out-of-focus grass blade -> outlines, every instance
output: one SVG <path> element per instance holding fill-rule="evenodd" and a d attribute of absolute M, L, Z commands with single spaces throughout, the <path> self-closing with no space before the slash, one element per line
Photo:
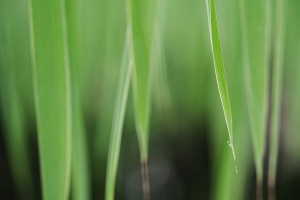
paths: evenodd
<path fill-rule="evenodd" d="M 200 124 L 204 123 L 205 114 L 204 110 L 206 109 L 205 102 L 207 91 L 207 76 L 208 66 L 211 61 L 210 57 L 211 53 L 210 46 L 205 46 L 210 44 L 207 36 L 209 32 L 203 31 L 203 23 L 207 29 L 207 17 L 205 7 L 205 1 L 199 1 L 163 0 L 157 2 L 157 6 L 164 7 L 167 9 L 157 8 L 162 12 L 161 16 L 165 18 L 166 23 L 161 25 L 162 50 L 165 50 L 167 77 L 169 84 L 170 94 L 172 103 L 172 107 L 170 117 L 166 117 L 167 113 L 161 114 L 164 116 L 164 120 L 167 120 L 177 126 L 189 126 L 189 124 Z M 154 91 L 157 83 L 153 81 L 151 85 Z M 153 112 L 156 112 L 156 106 L 153 101 Z M 151 119 L 154 123 L 159 119 L 156 117 Z M 155 69 L 153 66 L 153 75 L 152 75 L 155 80 Z M 199 8 L 205 8 L 199 12 Z M 153 92 L 153 98 L 156 98 Z M 151 57 L 150 62 L 153 61 Z"/>
<path fill-rule="evenodd" d="M 121 143 L 122 135 L 122 130 L 124 119 L 127 99 L 129 91 L 129 87 L 131 78 L 133 64 L 129 59 L 129 41 L 130 33 L 128 30 L 127 32 L 122 63 L 119 79 L 119 82 L 114 111 L 114 114 L 110 142 L 108 158 L 106 178 L 106 189 L 105 200 L 114 200 L 114 193 L 117 171 L 118 163 Z"/>
<path fill-rule="evenodd" d="M 163 41 L 163 30 L 165 18 L 164 13 L 165 15 L 166 0 L 161 1 L 157 2 L 156 10 L 154 18 L 153 32 L 152 37 L 150 64 L 153 75 L 152 74 L 152 79 L 153 97 L 154 101 L 161 112 L 165 113 L 171 106 L 171 100 L 168 82 L 167 79 L 167 73 L 165 57 L 163 46 L 164 42 Z"/>
<path fill-rule="evenodd" d="M 79 99 L 78 84 L 75 77 L 72 77 L 72 136 L 72 173 L 71 171 L 72 177 L 71 179 L 72 183 L 72 199 L 79 200 L 86 200 L 91 199 L 90 190 L 89 162 L 87 144 L 87 140 L 86 135 L 81 108 L 80 100 Z"/>
<path fill-rule="evenodd" d="M 23 81 L 27 78 L 20 79 L 20 74 L 25 75 L 27 73 L 21 74 L 29 68 L 30 64 L 29 60 L 30 56 L 26 52 L 26 47 L 29 47 L 28 32 L 28 28 L 22 24 L 28 22 L 27 13 L 27 1 L 11 1 L 5 0 L 0 2 L 0 81 L 0 98 L 4 122 L 4 126 L 6 131 L 4 135 L 6 145 L 14 182 L 16 186 L 18 199 L 34 199 L 33 179 L 32 177 L 30 159 L 29 153 L 27 125 L 25 105 L 29 107 L 28 103 L 28 96 L 23 95 L 28 91 L 26 87 L 28 84 Z M 21 31 L 23 35 L 19 35 Z"/>
<path fill-rule="evenodd" d="M 271 108 L 270 133 L 270 145 L 269 164 L 268 179 L 269 195 L 269 199 L 275 199 L 276 172 L 277 166 L 277 161 L 279 145 L 279 135 L 281 108 L 283 73 L 283 67 L 285 35 L 285 23 L 286 7 L 287 1 L 281 0 L 277 0 L 276 11 L 276 18 L 274 45 L 274 59 L 272 73 L 272 78 L 271 103 L 272 101 Z"/>
<path fill-rule="evenodd" d="M 135 0 L 127 0 L 127 13 L 128 17 L 127 24 L 131 30 L 132 38 L 132 44 L 134 64 L 133 83 L 134 91 L 135 111 L 136 127 L 140 146 L 141 154 L 141 158 L 143 161 L 147 159 L 148 147 L 149 120 L 150 100 L 150 73 L 149 56 L 144 34 L 140 19 L 139 7 L 139 3 Z"/>
<path fill-rule="evenodd" d="M 287 28 L 286 37 L 286 48 L 284 68 L 284 79 L 283 77 L 284 85 L 283 93 L 284 101 L 284 106 L 287 110 L 284 118 L 282 118 L 284 121 L 284 129 L 283 134 L 285 139 L 284 142 L 284 149 L 285 155 L 284 176 L 289 180 L 293 180 L 298 172 L 299 167 L 300 163 L 300 144 L 299 146 L 300 136 L 299 132 L 300 126 L 299 122 L 300 114 L 300 106 L 299 102 L 300 92 L 300 57 L 298 56 L 300 53 L 300 40 L 296 39 L 300 34 L 300 26 L 294 26 L 298 23 L 300 16 L 300 1 L 294 0 L 288 2 L 288 7 L 286 24 Z"/>
<path fill-rule="evenodd" d="M 225 117 L 226 122 L 229 135 L 229 140 L 230 138 L 229 144 L 232 150 L 236 171 L 237 173 L 236 159 L 234 149 L 232 133 L 232 116 L 229 96 L 226 77 L 225 72 L 222 53 L 218 27 L 216 11 L 215 4 L 214 0 L 206 0 L 207 11 L 209 27 L 211 43 L 212 50 L 214 62 L 215 71 L 217 82 L 219 92 Z"/>
<path fill-rule="evenodd" d="M 152 83 L 153 83 L 152 88 L 153 86 L 153 97 L 155 101 L 155 102 L 161 111 L 165 111 L 171 108 L 171 100 L 168 83 L 167 82 L 167 75 L 166 64 L 162 46 L 161 37 L 159 27 L 155 26 L 153 36 L 151 50 L 151 66 L 153 70 Z"/>
<path fill-rule="evenodd" d="M 139 144 L 141 157 L 141 161 L 143 182 L 144 199 L 150 199 L 147 163 L 148 151 L 149 127 L 150 103 L 150 75 L 149 50 L 142 24 L 142 17 L 141 13 L 143 4 L 142 4 L 136 0 L 127 0 L 126 8 L 127 14 L 127 25 L 130 29 L 132 38 L 131 37 L 132 45 L 132 53 L 134 61 L 133 82 L 134 99 L 135 115 L 135 121 Z"/>
<path fill-rule="evenodd" d="M 47 1 L 33 0 L 29 0 L 29 12 L 31 44 L 33 68 L 33 72 L 35 99 L 37 118 L 40 161 L 42 184 L 43 199 L 48 200 L 64 200 L 68 199 L 70 178 L 71 156 L 71 121 L 72 117 L 71 106 L 71 91 L 70 72 L 65 8 L 64 1 L 60 0 Z"/>
<path fill-rule="evenodd" d="M 100 18 L 101 28 L 104 34 L 99 34 L 95 36 L 96 41 L 101 47 L 97 53 L 96 51 L 97 61 L 97 71 L 95 80 L 97 80 L 96 88 L 94 85 L 93 99 L 96 92 L 99 96 L 99 99 L 94 99 L 91 108 L 97 111 L 96 115 L 98 116 L 96 127 L 96 131 L 95 137 L 93 140 L 93 146 L 92 153 L 94 160 L 93 165 L 93 179 L 98 188 L 104 188 L 105 184 L 109 146 L 114 113 L 114 105 L 118 83 L 118 79 L 123 55 L 124 41 L 124 35 L 126 35 L 125 18 L 125 0 L 111 0 L 109 1 L 100 2 L 100 6 L 101 10 L 95 9 L 96 13 L 101 13 Z M 105 190 L 98 190 L 93 191 L 93 198 L 104 198 L 105 194 Z M 91 23 L 99 24 L 99 17 L 94 19 L 96 20 L 90 19 Z M 97 109 L 93 108 L 97 105 Z M 131 113 L 133 109 L 129 109 Z"/>
<path fill-rule="evenodd" d="M 79 200 L 87 200 L 91 198 L 90 193 L 89 161 L 88 157 L 87 142 L 86 134 L 83 120 L 81 99 L 79 93 L 79 86 L 78 69 L 84 65 L 83 55 L 82 26 L 81 20 L 80 18 L 82 14 L 81 9 L 81 0 L 66 0 L 66 10 L 68 33 L 68 40 L 70 56 L 71 85 L 72 97 L 72 169 L 71 176 L 72 186 L 71 190 L 72 194 L 72 199 Z"/>
<path fill-rule="evenodd" d="M 270 19 L 271 15 L 270 10 L 271 5 L 269 0 L 239 0 L 240 8 L 240 12 L 241 26 L 243 51 L 244 67 L 246 86 L 247 101 L 252 140 L 254 152 L 254 158 L 256 170 L 257 186 L 257 197 L 258 199 L 262 198 L 263 161 L 266 146 L 265 142 L 267 121 L 268 97 L 268 77 L 269 67 L 270 35 Z"/>

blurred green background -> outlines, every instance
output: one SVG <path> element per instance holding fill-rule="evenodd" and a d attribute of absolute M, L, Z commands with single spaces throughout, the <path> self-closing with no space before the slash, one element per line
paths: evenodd
<path fill-rule="evenodd" d="M 158 0 L 155 8 L 149 0 L 143 11 L 145 15 L 145 26 L 156 20 L 156 31 L 148 30 L 149 37 L 155 35 L 157 43 L 154 53 L 157 57 L 152 68 L 152 98 L 149 149 L 149 172 L 151 196 L 153 200 L 222 199 L 255 199 L 255 173 L 247 109 L 242 55 L 240 19 L 238 2 L 233 0 L 216 0 L 219 28 L 233 116 L 233 135 L 239 173 L 236 175 L 228 140 L 228 134 L 216 83 L 204 0 Z M 28 2 L 23 0 L 1 0 L 0 7 L 0 115 L 0 199 L 41 199 L 41 190 L 35 109 L 34 104 L 28 14 Z M 108 149 L 126 28 L 124 0 L 78 0 L 78 31 L 69 33 L 81 41 L 78 83 L 88 150 L 88 164 L 92 199 L 104 199 L 105 183 Z M 284 58 L 284 74 L 281 111 L 279 154 L 277 177 L 277 199 L 298 199 L 300 195 L 300 136 L 299 132 L 300 106 L 300 38 L 300 3 L 296 0 L 289 0 L 286 22 L 286 32 Z M 142 186 L 138 142 L 134 125 L 132 88 L 129 90 L 116 186 L 116 199 L 137 200 L 142 198 Z M 265 157 L 264 172 L 268 167 L 268 149 Z M 268 194 L 264 185 L 264 198 Z"/>

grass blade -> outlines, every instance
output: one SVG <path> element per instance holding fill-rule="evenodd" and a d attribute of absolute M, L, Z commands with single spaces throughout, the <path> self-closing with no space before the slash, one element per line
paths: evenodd
<path fill-rule="evenodd" d="M 72 136 L 72 173 L 71 171 L 72 177 L 72 198 L 75 200 L 87 200 L 91 199 L 90 190 L 89 161 L 87 143 L 86 133 L 84 127 L 83 118 L 81 110 L 81 106 L 79 98 L 78 86 L 75 78 L 72 77 Z"/>
<path fill-rule="evenodd" d="M 128 97 L 130 81 L 132 72 L 133 64 L 129 59 L 129 38 L 131 32 L 127 31 L 126 39 L 125 43 L 122 63 L 117 94 L 116 98 L 114 114 L 112 128 L 110 143 L 109 148 L 107 168 L 106 181 L 106 189 L 105 200 L 114 200 L 114 194 L 116 178 L 120 150 L 122 135 L 122 130 L 123 126 L 126 107 L 127 97 Z"/>
<path fill-rule="evenodd" d="M 232 116 L 229 96 L 226 77 L 225 72 L 222 53 L 218 27 L 216 11 L 215 4 L 214 0 L 206 0 L 207 11 L 209 27 L 211 43 L 212 50 L 214 62 L 215 71 L 217 82 L 219 92 L 220 96 L 225 117 L 225 119 L 229 135 L 229 144 L 232 150 L 233 157 L 234 159 L 234 163 L 236 168 L 236 172 L 237 172 L 236 159 L 234 149 L 232 133 Z"/>
<path fill-rule="evenodd" d="M 208 109 L 212 124 L 213 133 L 208 136 L 212 138 L 212 145 L 210 145 L 213 153 L 213 157 L 212 170 L 213 174 L 211 178 L 212 199 L 219 200 L 245 199 L 250 175 L 251 160 L 249 158 L 251 154 L 250 134 L 247 119 L 247 111 L 245 101 L 246 100 L 245 96 L 243 80 L 242 55 L 240 41 L 241 40 L 238 13 L 239 15 L 238 5 L 235 0 L 230 0 L 226 1 L 217 1 L 216 5 L 219 9 L 218 19 L 221 38 L 227 38 L 222 43 L 222 51 L 226 65 L 226 75 L 230 92 L 230 99 L 232 111 L 233 128 L 236 154 L 238 158 L 239 175 L 236 174 L 232 167 L 231 153 L 228 149 L 228 145 L 223 141 L 229 136 L 219 133 L 226 132 L 226 124 L 224 124 L 224 118 L 221 106 L 218 101 L 219 101 L 215 83 L 215 77 L 211 71 L 210 82 L 211 86 L 208 91 L 210 91 L 209 105 Z"/>
<path fill-rule="evenodd" d="M 262 197 L 263 162 L 265 151 L 265 144 L 267 120 L 268 100 L 268 72 L 270 44 L 269 37 L 270 39 L 270 1 L 268 0 L 260 1 L 262 0 L 240 0 L 240 13 L 242 37 L 243 52 L 245 81 L 246 81 L 246 89 L 248 109 L 250 124 L 252 141 L 254 152 L 254 158 L 256 170 L 257 186 L 257 199 L 261 199 Z M 260 29 L 256 27 L 265 27 Z"/>
<path fill-rule="evenodd" d="M 37 118 L 39 151 L 42 183 L 43 199 L 48 200 L 64 200 L 68 199 L 69 193 L 70 171 L 71 163 L 71 119 L 72 115 L 71 110 L 71 89 L 69 60 L 65 8 L 64 1 L 60 0 L 47 1 L 29 0 L 29 11 L 31 44 L 33 68 L 33 72 L 35 99 Z"/>
<path fill-rule="evenodd" d="M 286 35 L 286 52 L 285 54 L 286 58 L 284 64 L 284 84 L 283 95 L 286 99 L 286 101 L 283 101 L 287 111 L 286 117 L 281 118 L 286 121 L 283 128 L 286 134 L 284 145 L 284 150 L 289 157 L 284 159 L 286 159 L 285 163 L 288 163 L 289 167 L 289 172 L 293 172 L 289 176 L 292 178 L 294 178 L 299 168 L 300 162 L 300 148 L 299 144 L 300 138 L 299 130 L 300 126 L 299 121 L 300 115 L 300 106 L 299 102 L 300 90 L 300 78 L 299 80 L 300 72 L 300 57 L 298 56 L 300 52 L 300 40 L 294 40 L 299 36 L 300 32 L 300 26 L 295 26 L 299 19 L 300 15 L 300 1 L 289 1 L 288 6 L 287 17 L 286 24 L 287 22 Z"/>
<path fill-rule="evenodd" d="M 22 76 L 27 75 L 26 70 L 30 69 L 30 56 L 27 52 L 27 48 L 29 47 L 28 28 L 22 23 L 28 23 L 27 12 L 27 2 L 21 1 L 12 2 L 10 1 L 1 1 L 0 4 L 0 81 L 0 100 L 5 130 L 4 138 L 6 143 L 10 167 L 12 171 L 13 180 L 16 187 L 16 197 L 19 199 L 35 199 L 34 195 L 33 180 L 31 168 L 31 160 L 29 144 L 29 136 L 27 123 L 29 120 L 27 119 L 28 115 L 26 108 L 31 106 L 26 104 L 31 96 L 28 92 L 28 83 Z M 23 35 L 19 35 L 20 31 L 22 31 Z"/>
<path fill-rule="evenodd" d="M 163 30 L 165 19 L 165 14 L 167 2 L 163 0 L 158 2 L 157 1 L 156 10 L 154 13 L 152 40 L 150 56 L 150 66 L 153 74 L 151 82 L 152 92 L 154 102 L 162 114 L 171 109 L 171 100 L 168 82 L 167 77 L 167 72 L 165 56 L 163 46 L 164 42 L 163 37 Z"/>
<path fill-rule="evenodd" d="M 279 145 L 279 137 L 280 119 L 281 111 L 280 113 L 281 105 L 282 84 L 283 80 L 283 65 L 285 33 L 285 23 L 286 5 L 286 1 L 281 0 L 277 0 L 276 23 L 274 43 L 274 58 L 272 74 L 272 86 L 271 97 L 272 101 L 271 108 L 270 133 L 270 145 L 269 164 L 268 179 L 269 195 L 269 199 L 275 199 L 276 172 L 277 166 L 277 161 Z"/>
<path fill-rule="evenodd" d="M 149 125 L 150 105 L 150 67 L 148 50 L 148 46 L 146 42 L 146 36 L 143 30 L 141 12 L 142 8 L 140 3 L 136 0 L 127 0 L 127 26 L 131 29 L 132 43 L 132 53 L 134 62 L 133 81 L 134 100 L 135 112 L 135 122 L 137 133 L 140 150 L 141 157 L 141 161 L 143 184 L 143 191 L 145 200 L 150 199 L 150 196 L 147 164 L 148 154 Z"/>
<path fill-rule="evenodd" d="M 87 141 L 83 118 L 81 101 L 79 93 L 79 85 L 78 70 L 83 67 L 84 63 L 83 56 L 82 25 L 80 20 L 82 16 L 81 7 L 81 0 L 75 0 L 77 1 L 70 0 L 66 0 L 66 10 L 68 33 L 68 41 L 70 53 L 70 60 L 71 82 L 72 104 L 72 170 L 71 174 L 72 188 L 72 199 L 77 200 L 86 200 L 91 199 L 90 190 L 89 162 L 88 156 Z"/>
<path fill-rule="evenodd" d="M 138 4 L 135 0 L 128 0 L 127 3 L 128 11 L 127 13 L 128 17 L 127 22 L 128 27 L 130 27 L 132 35 L 132 44 L 134 63 L 133 84 L 134 90 L 135 112 L 136 126 L 139 142 L 141 153 L 141 159 L 146 160 L 148 152 L 148 144 L 149 122 L 150 98 L 150 70 L 149 59 L 145 39 L 142 28 L 139 15 L 140 16 Z"/>

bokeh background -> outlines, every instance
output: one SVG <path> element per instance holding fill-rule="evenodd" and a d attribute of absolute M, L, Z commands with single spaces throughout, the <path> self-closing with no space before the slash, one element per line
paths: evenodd
<path fill-rule="evenodd" d="M 144 8 L 146 25 L 155 19 L 157 25 L 155 31 L 149 30 L 148 34 L 155 38 L 153 53 L 155 63 L 152 67 L 152 93 L 151 120 L 149 151 L 149 171 L 151 194 L 153 200 L 231 199 L 255 199 L 255 173 L 246 101 L 242 55 L 239 4 L 234 0 L 216 0 L 222 47 L 233 116 L 233 135 L 239 173 L 235 173 L 231 150 L 227 142 L 229 138 L 215 78 L 209 36 L 208 25 L 204 0 L 160 0 L 155 10 L 151 3 Z M 0 14 L 0 93 L 1 97 L 0 118 L 0 199 L 29 199 L 26 195 L 34 199 L 41 199 L 41 191 L 35 109 L 34 105 L 27 1 L 15 0 L 14 6 L 7 6 L 2 2 Z M 76 34 L 82 42 L 82 63 L 79 69 L 79 84 L 88 148 L 92 199 L 104 199 L 107 157 L 116 95 L 126 29 L 124 0 L 85 0 L 81 2 L 79 16 L 81 28 Z M 289 0 L 287 16 L 284 61 L 284 79 L 281 110 L 280 137 L 280 145 L 277 175 L 277 199 L 298 199 L 300 195 L 300 136 L 299 132 L 300 106 L 300 38 L 300 3 L 296 0 Z M 134 122 L 132 89 L 130 89 L 126 111 L 116 188 L 116 199 L 133 200 L 142 199 L 142 186 L 138 142 Z M 7 34 L 5 18 L 11 13 L 13 17 L 8 20 L 13 30 Z M 267 141 L 264 172 L 268 169 L 268 145 Z M 265 199 L 267 192 L 265 175 L 264 193 Z"/>

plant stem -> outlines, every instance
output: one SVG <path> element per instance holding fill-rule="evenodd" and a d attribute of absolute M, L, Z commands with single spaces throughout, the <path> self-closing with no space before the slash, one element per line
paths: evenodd
<path fill-rule="evenodd" d="M 144 200 L 150 200 L 150 190 L 149 183 L 148 168 L 148 164 L 147 160 L 142 160 L 141 163 L 142 175 L 143 191 Z"/>

